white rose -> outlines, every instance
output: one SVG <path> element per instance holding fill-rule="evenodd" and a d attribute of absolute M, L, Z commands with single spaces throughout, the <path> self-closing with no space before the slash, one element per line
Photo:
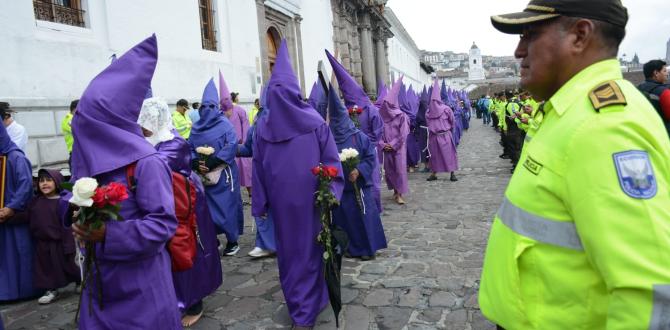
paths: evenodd
<path fill-rule="evenodd" d="M 96 179 L 88 177 L 84 177 L 77 180 L 74 185 L 72 191 L 73 197 L 68 201 L 75 205 L 82 207 L 91 207 L 93 203 L 93 199 L 92 198 L 95 193 L 96 188 L 98 187 L 98 183 Z"/>
<path fill-rule="evenodd" d="M 215 152 L 215 148 L 206 146 L 196 147 L 196 153 L 208 156 L 213 154 Z"/>
<path fill-rule="evenodd" d="M 359 155 L 357 150 L 353 148 L 345 148 L 347 149 L 343 149 L 341 154 L 340 155 L 340 160 L 343 161 L 353 158 L 357 157 Z"/>

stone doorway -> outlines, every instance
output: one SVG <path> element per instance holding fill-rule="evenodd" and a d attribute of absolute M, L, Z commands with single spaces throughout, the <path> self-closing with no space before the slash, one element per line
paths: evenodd
<path fill-rule="evenodd" d="M 270 27 L 266 32 L 267 52 L 267 56 L 269 68 L 269 72 L 271 73 L 273 69 L 276 60 L 277 50 L 281 42 L 281 36 L 278 30 L 274 27 Z"/>

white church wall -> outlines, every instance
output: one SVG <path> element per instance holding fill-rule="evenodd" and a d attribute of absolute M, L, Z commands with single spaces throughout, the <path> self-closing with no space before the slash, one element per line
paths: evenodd
<path fill-rule="evenodd" d="M 334 44 L 333 38 L 332 9 L 330 0 L 308 0 L 301 3 L 300 13 L 302 18 L 301 29 L 305 82 L 305 92 L 308 96 L 312 87 L 317 78 L 317 67 L 319 61 L 323 61 L 330 76 L 332 70 L 324 51 L 326 48 L 333 54 Z"/>
<path fill-rule="evenodd" d="M 79 97 L 91 79 L 108 65 L 112 53 L 122 54 L 135 44 L 155 32 L 158 37 L 159 59 L 152 83 L 154 94 L 162 97 L 172 104 L 178 99 L 199 100 L 207 80 L 221 69 L 231 90 L 239 92 L 243 102 L 250 102 L 260 93 L 260 49 L 256 8 L 254 1 L 213 0 L 218 51 L 202 50 L 198 7 L 196 1 L 128 0 L 101 1 L 82 0 L 86 24 L 83 28 L 34 19 L 33 1 L 0 1 L 0 41 L 4 50 L 0 68 L 5 79 L 0 80 L 0 99 L 9 102 L 18 112 L 15 116 L 18 122 L 25 126 L 30 136 L 27 154 L 35 167 L 67 162 L 67 154 L 60 130 L 60 121 L 67 112 L 70 101 Z"/>

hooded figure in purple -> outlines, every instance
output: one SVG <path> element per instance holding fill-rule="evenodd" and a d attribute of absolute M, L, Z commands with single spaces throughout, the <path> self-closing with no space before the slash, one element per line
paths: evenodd
<path fill-rule="evenodd" d="M 333 220 L 335 224 L 343 228 L 349 237 L 348 254 L 354 257 L 359 257 L 365 261 L 374 259 L 376 251 L 387 247 L 387 244 L 380 216 L 380 212 L 376 205 L 372 194 L 373 182 L 373 175 L 377 175 L 374 168 L 376 163 L 376 148 L 364 133 L 357 129 L 349 117 L 347 111 L 340 101 L 336 93 L 332 92 L 329 96 L 330 127 L 339 151 L 349 148 L 357 149 L 358 153 L 359 164 L 354 170 L 344 169 L 345 185 L 340 206 L 333 210 Z M 353 182 L 357 183 L 362 201 L 362 209 L 357 203 Z"/>
<path fill-rule="evenodd" d="M 404 93 L 402 88 L 399 97 L 399 101 L 401 106 L 401 110 L 408 116 L 410 128 L 410 132 L 407 138 L 407 161 L 410 172 L 414 172 L 420 161 L 420 151 L 418 141 L 416 137 L 417 126 L 416 119 L 416 115 L 418 111 L 418 106 L 415 105 L 416 101 L 414 92 L 411 85 L 408 90 Z"/>
<path fill-rule="evenodd" d="M 222 168 L 220 179 L 216 184 L 204 186 L 211 215 L 219 233 L 224 233 L 228 241 L 223 255 L 235 255 L 239 250 L 238 239 L 243 230 L 243 210 L 239 178 L 239 173 L 235 159 L 238 139 L 233 126 L 220 110 L 219 96 L 212 78 L 205 87 L 199 111 L 201 120 L 194 124 L 188 141 L 191 146 L 193 160 L 191 164 L 192 168 L 203 174 L 218 168 Z M 203 164 L 195 150 L 202 146 L 209 146 L 214 148 L 215 152 L 207 158 L 202 169 Z"/>
<path fill-rule="evenodd" d="M 198 175 L 191 170 L 191 154 L 190 145 L 172 127 L 171 113 L 166 102 L 158 98 L 149 98 L 144 101 L 138 122 L 142 128 L 147 141 L 153 145 L 162 159 L 166 162 L 172 171 L 188 177 L 196 189 L 196 218 L 199 240 L 196 246 L 197 252 L 193 267 L 187 270 L 173 273 L 173 280 L 179 308 L 184 310 L 185 315 L 182 324 L 189 326 L 196 322 L 203 310 L 202 299 L 215 291 L 222 283 L 223 277 L 221 264 L 218 252 L 218 244 L 215 227 L 210 215 L 204 188 Z"/>
<path fill-rule="evenodd" d="M 33 244 L 28 224 L 22 223 L 12 224 L 13 214 L 24 210 L 31 199 L 33 192 L 32 172 L 31 165 L 24 153 L 10 138 L 4 126 L 0 124 L 0 156 L 5 157 L 6 165 L 5 172 L 4 201 L 3 207 L 0 211 L 0 301 L 22 299 L 37 296 L 40 292 L 33 287 Z"/>
<path fill-rule="evenodd" d="M 439 93 L 437 79 L 434 83 L 433 93 L 431 96 L 426 118 L 430 134 L 429 143 L 428 147 L 430 151 L 430 168 L 432 172 L 431 176 L 426 180 L 430 181 L 437 180 L 436 173 L 451 172 L 451 181 L 457 181 L 454 171 L 458 170 L 458 163 L 456 147 L 452 138 L 454 123 L 454 117 L 450 108 L 441 101 Z"/>
<path fill-rule="evenodd" d="M 257 122 L 256 137 L 253 142 L 253 185 L 252 214 L 256 217 L 266 216 L 270 209 L 274 220 L 280 282 L 290 315 L 296 327 L 310 327 L 314 325 L 318 314 L 328 303 L 328 294 L 323 271 L 322 246 L 317 243 L 316 238 L 321 228 L 319 212 L 315 205 L 314 194 L 317 188 L 317 179 L 310 170 L 320 164 L 337 167 L 338 175 L 330 186 L 339 201 L 344 185 L 337 147 L 327 124 L 309 104 L 303 101 L 297 79 L 291 67 L 286 41 L 282 41 L 268 86 L 267 95 L 267 105 L 271 111 Z"/>
<path fill-rule="evenodd" d="M 421 155 L 421 162 L 427 165 L 429 152 L 428 151 L 428 142 L 429 134 L 428 127 L 426 119 L 426 113 L 428 109 L 429 101 L 429 95 L 424 85 L 423 91 L 420 96 L 419 103 L 416 120 L 417 124 L 417 130 L 415 131 Z M 425 168 L 424 171 L 428 171 Z"/>
<path fill-rule="evenodd" d="M 327 114 L 327 97 L 320 83 L 316 82 L 313 85 L 309 95 L 308 102 L 321 116 L 325 121 Z"/>
<path fill-rule="evenodd" d="M 254 217 L 256 225 L 256 234 L 255 247 L 248 255 L 255 258 L 268 256 L 277 251 L 274 226 L 274 221 L 272 217 L 272 213 L 269 209 L 266 217 Z M 267 107 L 267 88 L 263 87 L 261 91 L 260 103 L 260 107 L 254 123 L 248 132 L 248 134 L 244 144 L 238 145 L 238 157 L 253 157 L 253 142 L 256 138 L 256 124 L 259 120 L 267 115 L 269 111 Z"/>
<path fill-rule="evenodd" d="M 228 88 L 221 72 L 219 70 L 219 91 L 221 111 L 223 112 L 234 128 L 236 136 L 238 139 L 237 143 L 240 144 L 244 143 L 244 139 L 246 139 L 249 128 L 249 120 L 246 111 L 240 106 L 234 104 L 231 98 L 231 94 Z M 238 169 L 240 186 L 245 187 L 251 192 L 251 177 L 252 173 L 251 168 L 251 159 L 247 158 L 236 158 L 235 160 Z"/>
<path fill-rule="evenodd" d="M 371 101 L 363 89 L 337 60 L 326 50 L 326 54 L 332 66 L 334 75 L 337 79 L 339 87 L 343 95 L 345 106 L 349 108 L 356 106 L 364 111 L 359 115 L 360 129 L 368 138 L 375 149 L 375 154 L 377 154 L 376 146 L 382 135 L 384 125 L 378 108 Z M 378 210 L 382 211 L 381 196 L 381 167 L 378 158 L 374 165 L 373 172 L 374 173 L 371 177 L 373 186 L 372 189 L 373 196 Z"/>
<path fill-rule="evenodd" d="M 378 81 L 378 92 L 375 103 L 374 104 L 378 109 L 381 108 L 384 99 L 388 92 L 388 88 L 385 84 L 380 78 Z"/>
<path fill-rule="evenodd" d="M 399 204 L 405 204 L 402 195 L 409 192 L 407 168 L 406 141 L 409 131 L 409 119 L 400 109 L 398 103 L 398 97 L 402 82 L 402 76 L 394 85 L 384 100 L 380 109 L 380 113 L 384 122 L 384 127 L 382 138 L 378 142 L 378 148 L 383 151 L 383 158 L 385 174 L 385 178 L 388 188 L 394 190 L 394 199 Z"/>
<path fill-rule="evenodd" d="M 73 181 L 85 177 L 95 177 L 100 185 L 117 182 L 130 187 L 127 178 L 127 166 L 135 164 L 134 183 L 128 191 L 129 197 L 120 204 L 122 221 L 107 221 L 101 229 L 88 232 L 75 224 L 73 228 L 82 240 L 94 242 L 100 272 L 93 271 L 93 279 L 100 274 L 103 286 L 102 309 L 97 293 L 100 289 L 95 281 L 89 282 L 83 289 L 79 328 L 86 329 L 182 329 L 176 297 L 172 281 L 171 262 L 165 245 L 174 234 L 177 226 L 174 205 L 170 169 L 151 144 L 147 142 L 137 121 L 141 106 L 154 72 L 157 60 L 157 49 L 156 38 L 152 36 L 131 49 L 92 80 L 80 99 L 77 114 L 71 123 L 75 140 L 72 155 L 72 169 Z M 97 241 L 101 234 L 105 243 Z"/>

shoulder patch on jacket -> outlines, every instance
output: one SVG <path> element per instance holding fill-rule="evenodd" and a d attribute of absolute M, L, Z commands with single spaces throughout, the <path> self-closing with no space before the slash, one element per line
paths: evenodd
<path fill-rule="evenodd" d="M 620 88 L 615 81 L 608 81 L 599 85 L 590 91 L 589 96 L 595 110 L 599 110 L 605 107 L 613 105 L 626 105 L 627 102 Z"/>

